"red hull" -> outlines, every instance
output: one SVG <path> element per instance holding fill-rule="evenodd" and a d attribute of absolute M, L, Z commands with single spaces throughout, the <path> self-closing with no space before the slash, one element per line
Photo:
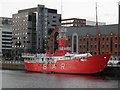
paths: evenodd
<path fill-rule="evenodd" d="M 55 73 L 65 73 L 80 74 L 93 74 L 103 71 L 106 67 L 109 59 L 111 55 L 109 54 L 106 54 L 102 55 L 98 55 L 89 57 L 85 59 L 84 60 L 84 61 L 80 59 L 63 60 L 59 60 L 54 64 L 50 64 L 34 63 L 29 63 L 25 62 L 24 65 L 27 71 L 41 72 L 50 73 L 54 72 Z"/>

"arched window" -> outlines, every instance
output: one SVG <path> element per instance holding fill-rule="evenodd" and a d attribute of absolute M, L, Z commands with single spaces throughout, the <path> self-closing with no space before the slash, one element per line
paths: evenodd
<path fill-rule="evenodd" d="M 72 37 L 72 52 L 74 53 L 78 53 L 78 36 L 75 32 Z"/>

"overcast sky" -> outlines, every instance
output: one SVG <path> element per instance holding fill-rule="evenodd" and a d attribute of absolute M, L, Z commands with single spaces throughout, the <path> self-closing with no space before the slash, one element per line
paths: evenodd
<path fill-rule="evenodd" d="M 62 14 L 62 19 L 69 18 L 78 18 L 90 20 L 95 21 L 95 4 L 97 1 L 98 9 L 98 21 L 101 22 L 106 22 L 108 24 L 117 24 L 118 22 L 118 3 L 120 0 L 0 0 L 0 17 L 12 17 L 12 14 L 14 14 L 18 12 L 18 10 L 24 9 L 28 8 L 37 7 L 37 4 L 41 4 L 46 6 L 48 8 L 57 9 L 59 14 L 63 13 Z M 62 1 L 62 4 L 61 3 Z M 61 7 L 62 6 L 62 9 Z"/>

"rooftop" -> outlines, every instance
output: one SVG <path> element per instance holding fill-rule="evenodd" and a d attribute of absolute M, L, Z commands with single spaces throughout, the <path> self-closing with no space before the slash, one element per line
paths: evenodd
<path fill-rule="evenodd" d="M 72 36 L 74 32 L 75 33 L 79 35 L 77 36 L 83 36 L 87 35 L 87 34 L 91 36 L 95 36 L 97 31 L 96 32 L 96 27 L 94 26 L 92 27 L 67 27 L 67 31 L 66 35 L 68 36 Z M 120 33 L 118 33 L 119 28 L 120 30 L 120 24 L 116 24 L 112 25 L 107 25 L 99 26 L 99 30 L 102 35 L 109 35 L 111 31 L 112 32 L 115 34 L 120 34 Z"/>

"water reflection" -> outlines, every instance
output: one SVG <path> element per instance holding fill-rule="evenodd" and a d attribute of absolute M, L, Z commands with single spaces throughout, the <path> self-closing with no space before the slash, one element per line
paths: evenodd
<path fill-rule="evenodd" d="M 105 82 L 103 83 L 107 82 L 108 79 L 104 77 L 99 76 L 85 75 L 74 75 L 60 74 L 54 74 L 55 78 L 56 82 L 55 80 L 56 84 L 57 89 L 58 88 L 62 87 L 65 88 L 63 87 L 77 88 L 99 88 L 103 86 L 104 84 L 101 83 Z M 102 85 L 99 85 L 100 84 Z"/>
<path fill-rule="evenodd" d="M 91 75 L 79 75 L 63 74 L 49 74 L 39 73 L 35 73 L 20 71 L 2 71 L 2 87 L 7 88 L 117 88 L 118 86 L 118 80 L 113 80 L 115 79 L 105 76 L 106 77 L 101 76 Z M 8 83 L 10 84 L 7 84 Z"/>
<path fill-rule="evenodd" d="M 101 76 L 93 75 L 78 75 L 64 74 L 54 74 L 56 77 L 61 78 L 67 78 L 78 79 L 76 80 L 81 79 L 94 80 L 107 80 L 107 78 Z"/>
<path fill-rule="evenodd" d="M 76 80 L 81 79 L 85 79 L 94 81 L 95 79 L 95 81 L 98 80 L 108 80 L 106 77 L 98 75 L 81 75 L 75 74 L 77 75 L 73 74 L 59 74 L 55 73 L 57 74 L 47 74 L 48 76 L 52 76 L 50 75 L 57 77 L 55 78 L 64 79 L 62 78 L 67 79 L 65 78 L 72 79 L 78 79 Z M 23 72 L 26 74 L 44 74 L 46 73 L 42 73 L 30 72 Z"/>

